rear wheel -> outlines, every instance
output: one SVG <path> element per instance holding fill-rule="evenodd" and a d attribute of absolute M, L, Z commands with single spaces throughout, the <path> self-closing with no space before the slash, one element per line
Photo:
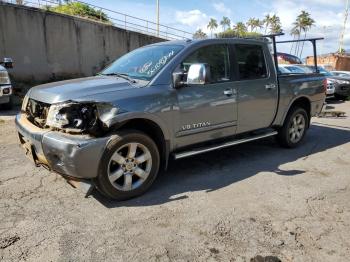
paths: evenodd
<path fill-rule="evenodd" d="M 277 138 L 280 144 L 285 147 L 291 148 L 295 147 L 299 145 L 303 139 L 306 133 L 309 123 L 309 118 L 307 113 L 304 108 L 298 107 L 293 107 L 288 114 L 286 118 L 283 126 L 278 132 Z"/>
<path fill-rule="evenodd" d="M 153 140 L 143 133 L 136 131 L 126 130 L 117 134 L 119 137 L 109 143 L 101 159 L 98 176 L 96 180 L 97 187 L 101 193 L 110 198 L 118 200 L 124 200 L 132 198 L 142 194 L 151 186 L 157 175 L 159 168 L 160 159 L 158 149 Z"/>

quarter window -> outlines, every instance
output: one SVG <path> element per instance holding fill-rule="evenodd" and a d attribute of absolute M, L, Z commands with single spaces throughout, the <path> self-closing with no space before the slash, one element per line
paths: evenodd
<path fill-rule="evenodd" d="M 240 44 L 235 47 L 239 73 L 239 80 L 247 80 L 265 78 L 267 77 L 267 71 L 264 54 L 262 47 L 259 45 L 254 45 Z"/>
<path fill-rule="evenodd" d="M 183 71 L 187 72 L 191 64 L 200 63 L 205 63 L 210 66 L 211 76 L 211 82 L 214 83 L 228 81 L 230 80 L 230 72 L 229 53 L 227 45 L 221 45 L 212 45 L 200 48 L 193 53 L 184 60 L 181 65 Z"/>

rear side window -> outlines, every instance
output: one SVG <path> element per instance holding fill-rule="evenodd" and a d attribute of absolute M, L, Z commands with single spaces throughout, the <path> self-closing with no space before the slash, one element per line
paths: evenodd
<path fill-rule="evenodd" d="M 239 80 L 248 80 L 266 78 L 267 76 L 267 71 L 265 59 L 263 50 L 262 46 L 258 45 L 237 44 L 239 45 L 235 45 L 236 55 L 236 59 L 238 64 L 239 74 Z"/>
<path fill-rule="evenodd" d="M 187 72 L 191 64 L 200 63 L 206 63 L 210 66 L 211 76 L 211 82 L 214 83 L 228 81 L 230 80 L 230 70 L 229 55 L 228 46 L 223 44 L 215 44 L 217 45 L 212 45 L 200 48 L 187 57 L 182 63 L 181 66 L 183 71 Z"/>

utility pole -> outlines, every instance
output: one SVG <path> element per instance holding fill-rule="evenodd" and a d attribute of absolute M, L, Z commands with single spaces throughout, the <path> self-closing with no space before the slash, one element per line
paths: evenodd
<path fill-rule="evenodd" d="M 159 38 L 159 0 L 157 0 L 157 11 L 156 9 L 157 15 L 157 35 Z"/>
<path fill-rule="evenodd" d="M 347 19 L 349 11 L 349 2 L 350 4 L 349 0 L 347 0 L 346 3 L 345 13 L 344 18 L 344 23 L 342 32 L 340 38 L 339 46 L 339 50 L 338 50 L 340 54 L 343 50 L 344 44 L 344 36 L 346 29 Z"/>

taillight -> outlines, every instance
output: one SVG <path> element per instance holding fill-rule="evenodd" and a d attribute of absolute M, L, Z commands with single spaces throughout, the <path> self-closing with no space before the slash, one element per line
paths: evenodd
<path fill-rule="evenodd" d="M 327 91 L 327 80 L 326 77 L 323 81 L 323 90 L 325 94 Z"/>

